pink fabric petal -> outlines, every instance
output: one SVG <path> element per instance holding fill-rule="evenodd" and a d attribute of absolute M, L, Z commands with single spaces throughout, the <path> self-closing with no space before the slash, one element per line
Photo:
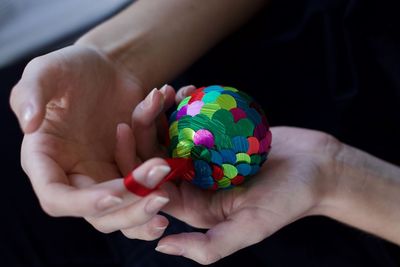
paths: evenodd
<path fill-rule="evenodd" d="M 204 102 L 200 101 L 196 101 L 192 102 L 192 103 L 188 105 L 187 114 L 193 116 L 197 115 L 198 114 L 199 114 L 201 109 L 204 104 Z"/>

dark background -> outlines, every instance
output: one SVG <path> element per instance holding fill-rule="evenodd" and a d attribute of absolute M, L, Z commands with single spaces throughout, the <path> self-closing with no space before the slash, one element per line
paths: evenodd
<path fill-rule="evenodd" d="M 400 25 L 390 1 L 301 1 L 281 0 L 271 6 L 269 10 L 262 12 L 243 28 L 218 45 L 180 77 L 170 83 L 177 86 L 188 84 L 199 86 L 215 84 L 231 85 L 256 96 L 264 107 L 271 126 L 288 125 L 322 130 L 334 135 L 343 141 L 394 163 L 399 163 L 400 109 L 400 39 L 396 25 Z M 68 44 L 87 29 L 79 29 L 75 36 L 68 36 L 0 70 L 0 121 L 3 130 L 0 139 L 2 151 L 2 192 L 0 200 L 3 204 L 2 221 L 3 236 L 0 246 L 4 258 L 10 262 L 9 266 L 19 266 L 15 262 L 38 266 L 47 263 L 69 266 L 79 263 L 88 265 L 112 266 L 131 253 L 132 266 L 152 266 L 150 260 L 162 260 L 165 267 L 171 258 L 149 252 L 145 258 L 141 252 L 145 248 L 151 250 L 155 244 L 125 240 L 117 234 L 111 235 L 99 234 L 82 220 L 69 218 L 50 218 L 42 212 L 32 191 L 28 180 L 21 169 L 19 155 L 22 136 L 16 120 L 9 107 L 8 100 L 11 88 L 18 80 L 26 63 L 35 56 Z M 283 229 L 263 242 L 225 259 L 219 263 L 225 266 L 252 262 L 252 266 L 376 266 L 399 266 L 400 251 L 398 247 L 380 239 L 323 217 L 311 217 L 299 221 Z M 176 221 L 176 229 L 184 227 Z M 189 264 L 184 259 L 180 264 Z"/>

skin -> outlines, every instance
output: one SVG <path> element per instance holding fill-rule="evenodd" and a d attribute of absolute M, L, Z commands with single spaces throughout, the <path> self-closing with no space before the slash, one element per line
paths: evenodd
<path fill-rule="evenodd" d="M 143 227 L 143 239 L 154 238 L 154 233 L 167 226 L 163 217 L 142 209 L 153 200 L 166 204 L 166 192 L 158 191 L 143 199 L 126 192 L 120 178 L 135 166 L 119 167 L 117 138 L 124 138 L 124 131 L 117 131 L 125 124 L 130 125 L 132 110 L 154 87 L 176 75 L 221 39 L 241 25 L 264 5 L 267 1 L 213 1 L 175 0 L 169 1 L 152 0 L 148 1 L 137 1 L 119 14 L 85 34 L 73 45 L 33 59 L 26 67 L 20 80 L 13 88 L 10 99 L 10 104 L 25 135 L 21 149 L 21 164 L 29 179 L 44 211 L 53 216 L 82 216 L 98 229 L 105 230 L 95 219 L 130 207 L 141 207 L 145 221 L 134 222 L 125 228 Z M 162 101 L 169 106 L 176 94 L 171 89 L 160 92 L 156 90 L 147 106 L 154 102 L 160 106 Z M 164 169 L 157 168 L 157 161 L 150 165 L 155 167 L 143 172 L 141 182 L 146 184 L 150 178 L 159 179 Z M 154 127 L 139 119 L 147 114 L 159 114 L 156 104 L 150 109 L 143 109 L 134 113 L 140 117 L 136 122 L 138 128 Z M 139 156 L 144 160 L 159 153 L 158 148 L 144 142 Z M 225 12 L 228 4 L 232 12 Z"/>
<path fill-rule="evenodd" d="M 340 142 L 327 134 L 303 129 L 287 128 L 273 128 L 273 151 L 266 165 L 254 180 L 239 189 L 215 194 L 204 192 L 184 183 L 178 185 L 168 184 L 142 199 L 126 191 L 120 178 L 144 161 L 134 172 L 134 176 L 145 185 L 155 184 L 165 176 L 168 170 L 162 158 L 151 158 L 164 153 L 157 140 L 162 132 L 162 111 L 194 87 L 188 87 L 176 94 L 168 85 L 156 91 L 151 90 L 174 77 L 220 40 L 241 25 L 269 1 L 227 0 L 214 1 L 178 0 L 147 0 L 136 2 L 115 17 L 98 26 L 78 40 L 74 45 L 37 58 L 28 64 L 20 80 L 11 91 L 10 103 L 25 134 L 21 150 L 21 163 L 30 180 L 44 210 L 52 216 L 72 216 L 83 217 L 97 229 L 105 233 L 120 230 L 129 238 L 152 240 L 161 236 L 168 224 L 167 219 L 156 213 L 161 209 L 195 226 L 210 229 L 205 233 L 185 233 L 165 237 L 160 240 L 157 251 L 187 257 L 203 264 L 208 264 L 265 238 L 283 226 L 299 218 L 313 214 L 325 215 L 400 244 L 399 216 L 399 168 Z M 241 229 L 230 236 L 223 234 L 230 229 Z M 245 228 L 249 220 L 259 227 Z M 215 255 L 215 247 L 224 248 Z M 146 95 L 145 104 L 139 104 Z"/>
<path fill-rule="evenodd" d="M 156 250 L 167 254 L 183 256 L 194 260 L 202 264 L 210 264 L 243 248 L 261 241 L 288 224 L 301 218 L 312 215 L 323 215 L 372 233 L 400 245 L 400 213 L 396 207 L 400 202 L 399 192 L 400 188 L 400 168 L 341 142 L 332 136 L 322 132 L 292 127 L 272 127 L 272 150 L 267 161 L 259 173 L 246 183 L 232 190 L 215 192 L 205 191 L 185 182 L 176 184 L 168 183 L 161 187 L 168 193 L 170 201 L 162 210 L 195 227 L 209 230 L 205 233 L 196 232 L 190 233 L 182 233 L 163 237 L 159 242 Z M 131 134 L 119 142 L 132 142 L 136 136 L 130 128 Z M 186 95 L 178 92 L 177 100 Z M 188 93 L 195 87 L 189 87 Z M 149 133 L 140 131 L 144 135 Z"/>

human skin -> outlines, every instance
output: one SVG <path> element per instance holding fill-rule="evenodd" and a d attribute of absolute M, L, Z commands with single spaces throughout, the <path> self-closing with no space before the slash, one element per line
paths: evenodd
<path fill-rule="evenodd" d="M 120 178 L 129 168 L 118 166 L 118 148 L 115 137 L 124 138 L 124 125 L 130 125 L 132 110 L 152 89 L 171 79 L 216 43 L 243 23 L 268 2 L 263 0 L 212 1 L 182 0 L 142 0 L 134 3 L 119 14 L 84 35 L 73 45 L 33 59 L 26 67 L 20 80 L 13 88 L 10 99 L 11 106 L 25 135 L 21 149 L 21 163 L 44 210 L 52 216 L 82 216 L 90 222 L 95 218 L 100 218 L 119 211 L 134 218 L 124 229 L 141 228 L 139 239 L 153 239 L 161 235 L 168 222 L 157 213 L 169 200 L 165 191 L 159 190 L 142 199 L 127 192 Z M 157 109 L 164 103 L 170 105 L 174 97 L 173 89 L 154 90 L 143 109 L 148 113 L 159 113 Z M 136 174 L 143 184 L 152 184 L 169 170 L 150 161 L 146 172 Z M 157 153 L 157 147 L 151 147 L 151 142 L 139 155 L 144 160 Z M 147 125 L 139 120 L 137 126 L 144 129 Z M 158 104 L 146 109 L 151 103 Z M 146 142 L 139 147 L 145 148 Z"/>
<path fill-rule="evenodd" d="M 135 141 L 145 139 L 136 128 L 154 132 L 156 126 L 143 120 L 147 116 L 153 120 L 164 104 L 170 103 L 175 94 L 167 87 L 148 96 L 146 104 L 135 110 L 131 129 L 131 112 L 139 101 L 153 88 L 171 79 L 217 42 L 245 21 L 264 5 L 267 1 L 233 1 L 147 0 L 137 2 L 123 12 L 82 37 L 75 45 L 38 58 L 29 63 L 21 79 L 13 89 L 10 101 L 25 134 L 22 148 L 21 161 L 44 210 L 52 216 L 82 216 L 99 230 L 105 232 L 120 230 L 128 237 L 150 240 L 160 237 L 169 222 L 156 212 L 161 209 L 197 227 L 209 228 L 208 233 L 186 233 L 166 237 L 159 241 L 158 251 L 184 256 L 204 264 L 208 264 L 261 240 L 285 225 L 299 218 L 314 214 L 325 215 L 395 242 L 399 243 L 399 215 L 396 208 L 399 203 L 399 169 L 372 156 L 343 144 L 327 134 L 302 129 L 286 128 L 273 128 L 273 150 L 270 158 L 261 173 L 241 189 L 213 194 L 204 192 L 184 183 L 178 186 L 168 184 L 143 199 L 127 192 L 119 178 L 140 162 L 135 154 L 124 149 L 135 146 Z M 145 185 L 153 185 L 169 171 L 162 159 L 154 158 L 145 163 L 133 173 Z M 138 153 L 144 161 L 158 152 L 156 141 L 147 143 L 141 141 L 137 147 Z M 242 226 L 249 220 L 260 225 L 259 232 Z M 225 231 L 239 226 L 242 231 L 234 231 L 235 235 L 224 235 Z M 147 153 L 145 147 L 153 149 L 152 153 Z M 222 248 L 217 254 L 212 248 Z"/>
<path fill-rule="evenodd" d="M 205 191 L 185 182 L 176 184 L 168 183 L 162 187 L 168 194 L 170 200 L 163 211 L 195 227 L 208 229 L 206 233 L 197 232 L 176 234 L 164 237 L 159 241 L 156 250 L 169 254 L 183 256 L 194 260 L 202 264 L 209 264 L 229 255 L 240 249 L 259 242 L 293 221 L 312 215 L 323 215 L 381 237 L 400 245 L 400 214 L 398 207 L 400 200 L 400 168 L 341 142 L 332 136 L 322 132 L 292 127 L 272 127 L 272 149 L 268 159 L 259 173 L 246 183 L 232 190 L 215 192 Z M 134 143 L 135 136 L 149 132 L 141 132 L 135 135 L 127 125 L 125 139 L 119 139 L 120 146 L 128 151 L 119 151 L 124 154 L 133 148 L 121 144 Z M 127 165 L 132 159 L 120 156 L 120 166 Z M 108 221 L 102 221 L 103 225 L 107 225 Z M 135 237 L 135 230 L 131 235 Z"/>

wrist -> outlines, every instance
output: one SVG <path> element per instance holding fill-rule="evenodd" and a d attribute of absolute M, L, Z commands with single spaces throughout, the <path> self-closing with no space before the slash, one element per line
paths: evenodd
<path fill-rule="evenodd" d="M 345 172 L 342 158 L 344 153 L 347 153 L 347 146 L 332 136 L 327 135 L 326 139 L 327 139 L 325 147 L 317 156 L 319 175 L 317 178 L 315 194 L 316 203 L 310 211 L 308 215 L 321 215 L 330 217 L 331 212 L 335 207 L 337 200 L 341 197 L 339 192 L 341 177 L 344 177 L 343 172 Z"/>
<path fill-rule="evenodd" d="M 369 154 L 348 145 L 343 144 L 335 157 L 331 168 L 334 178 L 332 178 L 331 188 L 327 189 L 326 193 L 319 204 L 315 214 L 323 215 L 352 226 L 377 235 L 381 237 L 395 242 L 400 244 L 400 213 L 398 209 L 400 202 L 399 191 L 400 193 L 400 168 L 377 158 Z"/>
<path fill-rule="evenodd" d="M 313 214 L 317 215 L 321 215 L 333 218 L 337 217 L 336 213 L 340 212 L 342 207 L 347 205 L 342 203 L 350 202 L 351 195 L 344 189 L 348 186 L 347 183 L 350 182 L 343 178 L 348 176 L 349 166 L 345 159 L 348 158 L 349 148 L 346 144 L 340 143 L 336 152 L 329 157 L 328 164 L 326 164 L 324 170 L 322 174 L 324 182 L 323 190 L 321 190 L 319 201 L 314 210 Z"/>
<path fill-rule="evenodd" d="M 366 169 L 367 159 L 367 154 L 346 144 L 342 144 L 332 161 L 330 167 L 330 178 L 331 182 L 326 189 L 324 196 L 321 200 L 319 207 L 320 215 L 324 215 L 342 221 L 347 214 L 352 213 L 364 198 L 368 196 L 369 185 L 368 179 L 370 178 Z"/>
<path fill-rule="evenodd" d="M 80 46 L 87 47 L 96 51 L 100 55 L 112 64 L 117 71 L 127 77 L 129 77 L 142 88 L 145 94 L 149 93 L 154 87 L 160 86 L 160 84 L 156 83 L 151 79 L 144 62 L 147 48 L 146 47 L 146 38 L 140 35 L 133 37 L 129 40 L 121 40 L 113 42 L 104 39 L 102 35 L 97 34 L 97 28 L 80 37 L 75 43 L 75 45 Z"/>

